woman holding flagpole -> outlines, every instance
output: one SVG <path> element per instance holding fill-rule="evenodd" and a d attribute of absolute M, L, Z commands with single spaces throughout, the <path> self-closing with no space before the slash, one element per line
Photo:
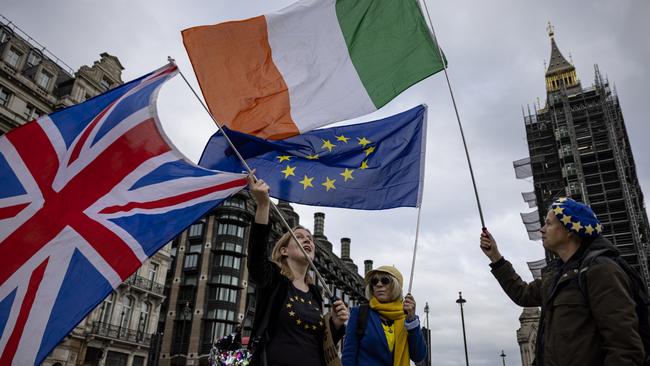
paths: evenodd
<path fill-rule="evenodd" d="M 401 273 L 393 266 L 382 266 L 368 272 L 365 277 L 366 285 L 366 297 L 370 299 L 370 303 L 352 309 L 349 323 L 346 332 L 342 358 L 342 366 L 406 366 L 410 365 L 410 360 L 420 363 L 426 356 L 426 345 L 415 310 L 415 300 L 411 294 L 402 297 L 403 278 Z"/>
<path fill-rule="evenodd" d="M 257 295 L 252 337 L 253 357 L 251 365 L 283 366 L 304 365 L 324 366 L 340 364 L 337 355 L 326 351 L 326 340 L 333 340 L 335 344 L 341 339 L 345 329 L 344 325 L 349 316 L 348 308 L 339 300 L 333 303 L 332 312 L 326 316 L 322 315 L 322 298 L 309 273 L 309 262 L 298 246 L 302 247 L 312 261 L 315 256 L 316 246 L 310 232 L 302 226 L 293 228 L 294 235 L 301 242 L 297 243 L 291 238 L 290 233 L 285 233 L 274 246 L 270 260 L 266 249 L 270 232 L 269 217 L 270 200 L 269 195 L 269 186 L 262 180 L 255 180 L 252 172 L 249 178 L 249 186 L 251 194 L 257 205 L 255 217 L 250 236 L 247 263 L 249 273 L 256 285 Z M 325 332 L 330 332 L 331 336 L 326 336 Z"/>

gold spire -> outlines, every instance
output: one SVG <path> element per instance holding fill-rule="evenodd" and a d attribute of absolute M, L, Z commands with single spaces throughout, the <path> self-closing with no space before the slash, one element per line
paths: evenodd
<path fill-rule="evenodd" d="M 557 45 L 554 36 L 555 35 L 554 26 L 548 21 L 547 31 L 551 40 L 551 54 L 547 69 L 546 70 L 546 86 L 547 92 L 552 92 L 575 87 L 580 85 L 574 66 L 564 58 Z"/>

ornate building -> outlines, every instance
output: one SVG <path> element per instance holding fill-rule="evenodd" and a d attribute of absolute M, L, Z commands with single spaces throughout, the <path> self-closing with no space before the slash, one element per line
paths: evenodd
<path fill-rule="evenodd" d="M 102 53 L 99 60 L 91 66 L 83 66 L 76 72 L 19 28 L 4 18 L 0 18 L 0 79 L 0 135 L 20 125 L 41 115 L 50 113 L 58 109 L 82 102 L 109 89 L 122 83 L 121 74 L 123 67 L 117 58 L 107 53 Z"/>
<path fill-rule="evenodd" d="M 253 317 L 256 310 L 255 297 L 255 284 L 249 281 L 245 264 L 250 225 L 254 217 L 255 204 L 245 191 L 227 200 L 205 217 L 196 222 L 171 243 L 172 263 L 166 283 L 167 299 L 164 320 L 161 316 L 160 330 L 163 334 L 159 360 L 159 365 L 207 365 L 207 359 L 214 340 L 231 333 L 237 324 L 242 324 L 244 337 L 250 335 Z M 342 238 L 341 259 L 332 253 L 332 245 L 324 234 L 324 213 L 315 213 L 313 234 L 317 247 L 315 264 L 334 293 L 352 305 L 365 300 L 363 296 L 363 279 L 358 273 L 357 267 L 349 257 L 350 239 Z M 277 216 L 272 211 L 270 220 L 272 229 L 271 236 L 267 245 L 271 248 L 284 231 Z M 287 202 L 279 202 L 278 207 L 291 227 L 298 225 L 299 217 Z M 325 308 L 330 306 L 325 299 Z"/>
<path fill-rule="evenodd" d="M 60 59 L 23 31 L 5 18 L 0 18 L 0 135 L 37 117 L 86 100 L 122 83 L 121 75 L 123 67 L 116 57 L 103 52 L 93 66 L 82 66 L 75 72 Z M 75 328 L 52 352 L 44 362 L 44 366 L 95 365 L 141 366 L 146 364 L 152 338 L 157 328 L 160 309 L 164 296 L 164 281 L 169 266 L 171 245 L 157 253 L 85 318 Z"/>
<path fill-rule="evenodd" d="M 551 42 L 551 56 L 545 76 L 547 97 L 545 106 L 535 105 L 533 111 L 523 112 L 530 156 L 514 163 L 517 178 L 533 178 L 534 191 L 523 193 L 523 199 L 531 206 L 539 209 L 521 215 L 531 240 L 541 240 L 540 229 L 548 208 L 553 200 L 561 196 L 567 196 L 589 204 L 594 210 L 604 227 L 603 236 L 611 240 L 626 261 L 639 272 L 648 286 L 650 282 L 648 258 L 650 227 L 631 149 L 619 101 L 615 91 L 610 88 L 608 80 L 603 79 L 596 65 L 593 86 L 583 88 L 573 65 L 564 58 L 555 41 L 553 27 L 549 25 L 548 29 Z M 520 316 L 521 328 L 516 332 L 521 351 L 522 365 L 531 365 L 534 358 L 537 332 L 540 313 L 538 308 L 525 308 Z M 535 279 L 541 276 L 541 270 L 552 257 L 553 253 L 547 252 L 546 259 L 528 263 Z"/>

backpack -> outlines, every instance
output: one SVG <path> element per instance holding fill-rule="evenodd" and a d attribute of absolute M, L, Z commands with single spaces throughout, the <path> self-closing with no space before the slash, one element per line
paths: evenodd
<path fill-rule="evenodd" d="M 646 286 L 638 272 L 629 265 L 624 259 L 617 255 L 608 254 L 601 251 L 594 251 L 588 253 L 582 261 L 579 268 L 578 283 L 579 288 L 589 307 L 590 306 L 589 299 L 587 295 L 586 278 L 582 278 L 592 263 L 598 258 L 606 258 L 619 266 L 626 274 L 631 281 L 633 298 L 636 304 L 636 310 L 639 321 L 639 333 L 644 347 L 645 355 L 645 359 L 643 365 L 650 366 L 650 297 Z"/>

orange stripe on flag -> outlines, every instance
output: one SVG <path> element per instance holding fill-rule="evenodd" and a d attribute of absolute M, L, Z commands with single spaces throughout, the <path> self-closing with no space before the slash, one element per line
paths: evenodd
<path fill-rule="evenodd" d="M 282 76 L 273 61 L 268 37 L 266 20 L 262 15 L 248 20 L 228 22 L 210 26 L 202 26 L 186 29 L 182 33 L 184 43 L 209 109 L 218 121 L 235 130 L 265 138 L 280 139 L 300 133 L 290 114 L 290 102 L 288 88 Z"/>

